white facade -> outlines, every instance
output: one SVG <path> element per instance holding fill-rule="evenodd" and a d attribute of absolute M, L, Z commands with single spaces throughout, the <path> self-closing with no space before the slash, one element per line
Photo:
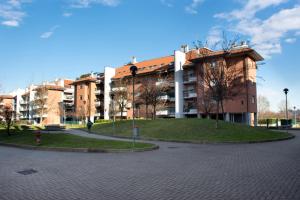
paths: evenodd
<path fill-rule="evenodd" d="M 111 81 L 112 79 L 115 75 L 115 68 L 107 67 L 105 67 L 104 76 L 105 77 L 104 80 L 104 118 L 105 120 L 109 120 L 110 118 L 109 114 L 110 112 L 110 106 L 111 100 L 110 96 L 111 88 Z"/>
<path fill-rule="evenodd" d="M 174 54 L 174 69 L 175 87 L 175 118 L 182 118 L 184 117 L 183 108 L 184 101 L 183 94 L 183 65 L 185 64 L 186 60 L 186 55 L 184 52 L 180 51 L 175 51 Z"/>

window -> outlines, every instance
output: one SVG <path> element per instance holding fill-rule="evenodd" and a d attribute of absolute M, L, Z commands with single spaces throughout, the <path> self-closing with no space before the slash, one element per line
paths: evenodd
<path fill-rule="evenodd" d="M 244 103 L 243 99 L 241 102 L 242 106 Z"/>
<path fill-rule="evenodd" d="M 80 100 L 83 100 L 83 96 L 81 94 L 80 96 Z"/>
<path fill-rule="evenodd" d="M 83 89 L 83 84 L 81 84 L 80 87 L 80 89 Z"/>
<path fill-rule="evenodd" d="M 252 96 L 251 101 L 253 105 L 255 102 L 255 96 Z"/>

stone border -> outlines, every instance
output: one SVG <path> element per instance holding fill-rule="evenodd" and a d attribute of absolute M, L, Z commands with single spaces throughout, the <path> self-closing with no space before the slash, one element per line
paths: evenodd
<path fill-rule="evenodd" d="M 201 144 L 246 144 L 261 143 L 274 142 L 287 140 L 294 139 L 296 136 L 290 133 L 289 132 L 290 136 L 282 138 L 273 139 L 269 139 L 256 141 L 225 141 L 221 142 L 205 141 L 186 141 L 174 140 L 170 140 L 155 138 L 147 138 L 137 139 L 138 142 L 139 140 L 146 141 L 152 141 L 167 142 L 182 143 Z M 104 135 L 93 132 L 91 132 L 91 133 L 100 135 L 105 136 L 117 138 L 124 139 L 131 139 L 131 137 L 121 136 L 116 136 Z"/>
<path fill-rule="evenodd" d="M 1 147 L 2 146 L 15 147 L 30 150 L 52 151 L 61 152 L 74 152 L 93 153 L 117 153 L 136 152 L 142 152 L 155 150 L 159 149 L 159 146 L 155 144 L 152 144 L 155 146 L 151 147 L 144 148 L 126 149 L 107 149 L 87 148 L 77 148 L 57 147 L 45 147 L 39 146 L 23 145 L 8 143 L 6 143 L 0 142 Z"/>

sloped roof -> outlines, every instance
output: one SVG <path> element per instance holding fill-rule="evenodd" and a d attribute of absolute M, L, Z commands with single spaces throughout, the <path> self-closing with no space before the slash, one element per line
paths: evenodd
<path fill-rule="evenodd" d="M 14 99 L 14 96 L 10 95 L 0 95 L 0 99 Z"/>
<path fill-rule="evenodd" d="M 167 57 L 163 57 L 147 60 L 140 62 L 134 64 L 138 69 L 137 74 L 143 74 L 153 72 L 158 70 L 168 65 L 173 62 L 174 62 L 174 56 L 165 56 Z M 131 76 L 130 68 L 133 64 L 129 64 L 116 68 L 116 73 L 114 77 L 112 78 L 116 79 L 128 76 Z"/>
<path fill-rule="evenodd" d="M 86 77 L 84 78 L 83 78 L 76 80 L 72 83 L 72 85 L 76 85 L 81 83 L 84 82 L 94 82 L 98 79 L 91 77 Z"/>

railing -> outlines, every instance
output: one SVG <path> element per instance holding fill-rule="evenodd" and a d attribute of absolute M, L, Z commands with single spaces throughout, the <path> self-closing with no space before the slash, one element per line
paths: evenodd
<path fill-rule="evenodd" d="M 174 116 L 175 114 L 175 108 L 167 108 L 169 109 L 161 110 L 158 111 L 157 110 L 156 115 L 161 116 Z"/>
<path fill-rule="evenodd" d="M 65 95 L 64 98 L 64 100 L 74 100 L 74 96 L 70 95 Z"/>
<path fill-rule="evenodd" d="M 64 90 L 64 93 L 74 93 L 74 89 L 72 88 L 68 88 Z"/>
<path fill-rule="evenodd" d="M 95 90 L 95 94 L 98 95 L 103 93 L 103 91 L 99 90 Z"/>
<path fill-rule="evenodd" d="M 184 98 L 193 98 L 197 97 L 197 94 L 195 90 L 193 89 L 194 90 L 190 90 L 184 91 Z"/>
<path fill-rule="evenodd" d="M 100 101 L 96 101 L 95 104 L 96 107 L 98 107 L 102 104 L 101 103 Z"/>
<path fill-rule="evenodd" d="M 197 114 L 197 108 L 186 108 L 185 110 L 184 108 L 184 113 L 187 114 Z"/>
<path fill-rule="evenodd" d="M 159 80 L 155 83 L 157 87 L 158 86 L 164 84 L 167 86 L 172 87 L 174 87 L 175 86 L 174 81 Z"/>
<path fill-rule="evenodd" d="M 197 76 L 196 78 L 195 74 L 188 74 L 190 75 L 185 75 L 183 79 L 184 83 L 190 83 L 198 81 L 197 80 Z"/>
<path fill-rule="evenodd" d="M 167 94 L 160 96 L 161 101 L 162 100 L 171 101 L 175 101 L 175 97 L 170 96 Z"/>
<path fill-rule="evenodd" d="M 125 91 L 126 89 L 126 87 L 115 87 L 111 89 L 113 90 L 111 91 L 115 91 L 113 92 L 118 91 Z"/>

